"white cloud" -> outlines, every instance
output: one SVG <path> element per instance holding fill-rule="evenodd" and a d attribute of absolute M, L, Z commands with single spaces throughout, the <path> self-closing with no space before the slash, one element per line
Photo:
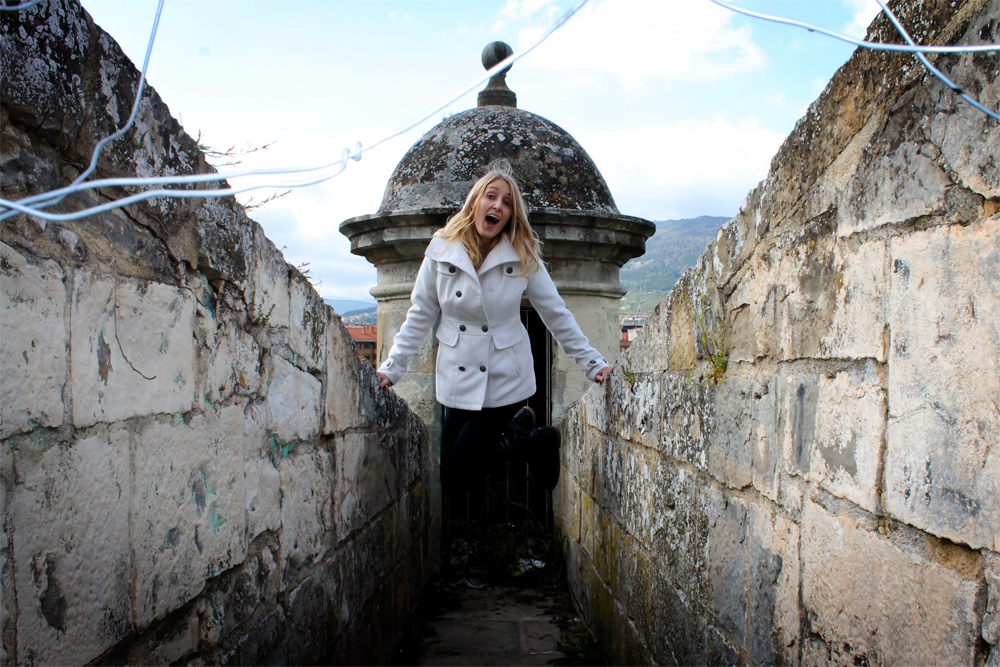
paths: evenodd
<path fill-rule="evenodd" d="M 734 126 L 719 116 L 708 120 L 686 120 L 676 124 L 617 129 L 606 132 L 577 132 L 575 136 L 592 157 L 607 181 L 622 213 L 656 220 L 705 214 L 734 215 L 749 190 L 765 177 L 772 157 L 784 139 L 784 135 L 767 129 L 757 119 L 748 119 Z"/>
<path fill-rule="evenodd" d="M 661 0 L 606 0 L 585 7 L 532 54 L 530 61 L 533 66 L 565 70 L 593 70 L 618 78 L 626 89 L 635 90 L 649 84 L 676 81 L 714 81 L 736 74 L 755 70 L 765 63 L 765 52 L 753 42 L 750 27 L 732 28 L 733 14 L 709 2 L 665 2 Z M 548 23 L 540 16 L 534 16 L 535 25 L 522 29 L 518 38 L 522 47 L 537 38 Z"/>
<path fill-rule="evenodd" d="M 524 21 L 539 12 L 549 19 L 556 9 L 553 5 L 553 0 L 508 0 L 499 13 L 499 17 L 492 27 L 494 32 L 501 32 L 506 26 L 508 21 Z M 546 12 L 541 12 L 544 8 Z"/>
<path fill-rule="evenodd" d="M 875 0 L 844 0 L 854 11 L 854 15 L 852 21 L 844 28 L 844 32 L 852 37 L 863 38 L 866 36 L 868 27 L 881 10 L 881 8 Z"/>

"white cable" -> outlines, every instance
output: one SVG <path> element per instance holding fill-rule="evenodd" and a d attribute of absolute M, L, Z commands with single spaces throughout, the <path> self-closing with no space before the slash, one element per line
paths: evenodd
<path fill-rule="evenodd" d="M 1000 44 L 992 44 L 957 46 L 918 46 L 911 41 L 909 45 L 881 43 L 861 40 L 818 26 L 804 22 L 782 17 L 757 12 L 733 5 L 722 0 L 710 0 L 714 3 L 731 11 L 751 17 L 771 22 L 802 28 L 809 31 L 819 33 L 858 46 L 874 50 L 898 51 L 916 53 L 954 53 L 1000 51 Z"/>
<path fill-rule="evenodd" d="M 976 108 L 995 120 L 1000 121 L 1000 115 L 992 111 L 964 92 L 958 85 L 953 82 L 932 64 L 922 52 L 914 53 L 928 70 L 953 90 L 961 97 Z M 901 34 L 907 43 L 913 46 L 915 42 L 883 0 L 876 0 L 890 20 Z"/>
<path fill-rule="evenodd" d="M 405 125 L 365 147 L 358 141 L 353 152 L 345 147 L 340 160 L 314 167 L 257 169 L 185 176 L 99 179 L 82 183 L 77 182 L 56 190 L 22 199 L 17 202 L 0 199 L 0 206 L 9 209 L 0 214 L 0 220 L 19 213 L 25 213 L 46 220 L 72 220 L 115 208 L 116 201 L 67 214 L 50 214 L 42 212 L 32 204 L 48 201 L 56 196 L 61 198 L 73 193 L 100 187 L 205 183 L 261 175 L 302 174 L 338 167 L 335 173 L 306 181 L 276 186 L 256 185 L 238 189 L 191 191 L 166 190 L 162 189 L 143 192 L 118 201 L 132 203 L 157 196 L 196 197 L 227 196 L 259 188 L 276 187 L 294 188 L 317 184 L 336 176 L 346 168 L 348 159 L 359 160 L 363 154 L 410 130 L 455 101 L 489 78 L 503 70 L 532 51 L 563 25 L 590 0 L 581 0 L 552 24 L 541 36 L 527 47 L 503 60 L 444 101 Z"/>
<path fill-rule="evenodd" d="M 5 5 L 0 5 L 0 11 L 19 11 L 33 6 L 38 4 L 44 0 L 30 0 L 18 5 L 9 6 Z"/>
<path fill-rule="evenodd" d="M 95 171 L 100 154 L 104 146 L 111 141 L 120 137 L 131 127 L 137 115 L 138 107 L 141 101 L 149 62 L 164 4 L 164 0 L 159 0 L 152 27 L 136 91 L 136 95 L 130 115 L 125 123 L 119 130 L 100 141 L 94 148 L 91 161 L 87 169 L 72 182 L 71 186 L 21 200 L 26 203 L 38 203 L 38 207 L 48 207 L 59 203 L 69 194 L 75 191 L 71 188 L 76 187 Z M 0 216 L 1 221 L 14 213 L 8 212 Z M 7 206 L 8 201 L 0 199 L 0 204 Z"/>
<path fill-rule="evenodd" d="M 340 174 L 346 167 L 346 160 L 335 173 L 306 182 L 298 183 L 294 185 L 282 184 L 259 184 L 236 189 L 226 188 L 210 190 L 185 190 L 165 189 L 149 190 L 73 213 L 57 214 L 44 212 L 16 202 L 5 202 L 4 205 L 13 209 L 14 214 L 23 213 L 49 221 L 69 221 L 104 212 L 149 199 L 158 197 L 181 198 L 197 198 L 226 197 L 261 188 L 302 187 L 317 184 Z"/>

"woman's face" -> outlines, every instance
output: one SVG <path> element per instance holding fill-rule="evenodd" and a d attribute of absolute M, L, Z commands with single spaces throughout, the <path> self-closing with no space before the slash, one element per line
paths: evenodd
<path fill-rule="evenodd" d="M 512 210 L 511 199 L 512 195 L 510 187 L 506 181 L 501 178 L 498 178 L 489 183 L 477 206 L 475 214 L 475 227 L 481 238 L 486 239 L 493 239 L 500 234 L 510 219 Z"/>

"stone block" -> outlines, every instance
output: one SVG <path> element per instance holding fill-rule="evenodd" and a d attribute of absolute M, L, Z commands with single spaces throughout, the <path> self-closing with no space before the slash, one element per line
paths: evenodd
<path fill-rule="evenodd" d="M 595 549 L 593 560 L 594 567 L 597 576 L 612 593 L 616 598 L 619 593 L 615 588 L 619 580 L 619 571 L 621 563 L 619 558 L 620 550 L 625 532 L 614 518 L 605 513 L 597 515 Z"/>
<path fill-rule="evenodd" d="M 706 546 L 709 541 L 710 501 L 706 499 L 699 477 L 689 471 L 663 462 L 656 468 L 652 512 L 654 519 L 652 546 L 656 556 L 656 568 L 665 585 L 674 590 L 682 603 L 693 607 L 707 607 L 710 603 L 709 573 Z"/>
<path fill-rule="evenodd" d="M 885 481 L 887 510 L 902 521 L 973 548 L 1000 549 L 1000 455 L 1000 412 L 997 408 L 1000 385 L 1000 285 L 1000 220 L 984 220 L 965 226 L 941 227 L 895 239 L 891 245 L 892 274 L 890 308 L 891 343 L 888 381 L 889 411 Z"/>
<path fill-rule="evenodd" d="M 660 421 L 657 417 L 661 412 L 660 399 L 661 380 L 658 374 L 637 374 L 627 378 L 620 375 L 610 385 L 610 399 L 616 410 L 612 415 L 616 434 L 623 440 L 630 440 L 651 447 L 656 447 L 660 439 L 659 426 Z"/>
<path fill-rule="evenodd" d="M 622 604 L 616 602 L 615 629 L 615 637 L 617 648 L 615 664 L 628 665 L 639 665 L 652 664 L 652 654 L 641 633 L 637 624 L 637 619 L 630 617 Z"/>
<path fill-rule="evenodd" d="M 278 470 L 279 461 L 287 452 L 266 429 L 266 409 L 260 404 L 251 403 L 245 408 L 243 432 L 246 447 L 245 472 L 245 507 L 247 514 L 247 539 L 250 543 L 267 530 L 277 534 L 281 527 L 281 476 Z"/>
<path fill-rule="evenodd" d="M 817 181 L 807 194 L 802 214 L 805 219 L 812 219 L 831 209 L 836 212 L 838 223 L 838 235 L 844 237 L 850 236 L 853 231 L 850 225 L 841 226 L 840 219 L 843 215 L 841 202 L 845 201 L 846 193 L 855 178 L 865 151 L 871 144 L 876 133 L 885 121 L 885 112 L 881 109 L 874 109 L 872 114 L 861 128 L 850 138 L 848 143 L 823 172 Z"/>
<path fill-rule="evenodd" d="M 333 600 L 333 604 L 336 608 L 336 621 L 333 634 L 343 636 L 351 623 L 355 620 L 354 616 L 360 610 L 361 600 L 360 589 L 361 583 L 357 574 L 357 557 L 354 539 L 340 543 L 331 560 L 331 579 L 338 584 L 337 597 Z"/>
<path fill-rule="evenodd" d="M 187 412 L 192 409 L 196 384 L 194 341 L 192 336 L 195 309 L 194 300 L 189 291 L 157 283 L 149 283 L 76 271 L 74 282 L 71 323 L 71 379 L 74 425 L 79 428 L 102 422 L 109 423 L 138 416 Z"/>
<path fill-rule="evenodd" d="M 416 484 L 422 486 L 427 493 L 432 493 L 431 487 L 437 479 L 439 440 L 432 440 L 428 435 L 428 428 L 418 416 L 411 412 L 407 415 L 406 430 L 400 432 L 401 444 L 404 449 L 401 453 L 401 458 L 405 460 L 409 473 L 405 480 L 405 486 Z"/>
<path fill-rule="evenodd" d="M 36 427 L 56 427 L 64 422 L 63 390 L 67 374 L 67 355 L 66 290 L 62 268 L 52 260 L 41 260 L 37 264 L 29 263 L 25 257 L 6 244 L 0 243 L 0 355 L 2 396 L 0 402 L 0 439 Z"/>
<path fill-rule="evenodd" d="M 562 437 L 560 449 L 561 471 L 560 480 L 566 475 L 578 480 L 582 477 L 585 458 L 584 450 L 586 446 L 586 434 L 585 409 L 581 403 L 588 401 L 589 393 L 568 411 L 559 425 Z"/>
<path fill-rule="evenodd" d="M 354 346 L 346 330 L 337 316 L 331 316 L 326 335 L 326 375 L 328 384 L 325 396 L 323 435 L 330 435 L 361 426 L 360 394 L 363 390 L 362 375 Z"/>
<path fill-rule="evenodd" d="M 222 402 L 235 394 L 242 395 L 256 395 L 261 387 L 260 347 L 254 338 L 244 331 L 230 325 L 223 325 L 215 337 L 213 349 L 208 351 L 208 365 L 206 393 L 207 401 L 211 403 Z"/>
<path fill-rule="evenodd" d="M 710 488 L 707 492 L 708 532 L 708 573 L 712 612 L 719 624 L 735 637 L 738 645 L 745 646 L 747 637 L 747 603 L 748 569 L 747 542 L 747 507 L 741 499 Z"/>
<path fill-rule="evenodd" d="M 11 481 L 7 471 L 13 470 L 12 460 L 13 456 L 11 451 L 5 456 L 0 456 L 0 468 L 4 473 L 0 478 L 0 516 L 7 516 L 7 503 L 8 489 Z M 16 608 L 15 592 L 0 579 L 0 630 L 6 628 L 10 618 L 9 609 Z M 0 523 L 0 571 L 9 571 L 9 562 L 10 544 L 5 522 Z M 0 662 L 7 664 L 7 651 L 4 642 L 0 641 Z"/>
<path fill-rule="evenodd" d="M 289 281 L 290 305 L 290 326 L 288 339 L 291 349 L 302 358 L 311 370 L 323 370 L 326 364 L 327 340 L 327 328 L 329 324 L 329 308 L 304 275 L 297 274 Z"/>
<path fill-rule="evenodd" d="M 671 305 L 669 315 L 670 319 L 669 338 L 669 360 L 667 369 L 672 371 L 693 370 L 697 362 L 697 354 L 696 325 L 693 308 L 689 300 L 674 297 L 682 292 L 676 292 L 671 294 L 669 298 Z"/>
<path fill-rule="evenodd" d="M 621 514 L 620 520 L 629 534 L 647 544 L 651 542 L 653 536 L 662 523 L 662 517 L 658 514 L 654 500 L 657 492 L 657 484 L 660 480 L 662 460 L 650 450 L 640 447 L 626 446 L 622 460 L 623 484 L 621 490 L 622 494 L 619 504 Z"/>
<path fill-rule="evenodd" d="M 631 626 L 630 632 L 638 632 L 638 636 L 650 638 L 655 629 L 651 624 L 653 599 L 651 595 L 654 579 L 660 574 L 655 566 L 655 556 L 650 552 L 648 543 L 635 538 L 626 530 L 618 530 L 614 555 L 617 562 L 617 577 L 610 582 L 623 611 L 618 616 L 623 620 L 627 620 Z"/>
<path fill-rule="evenodd" d="M 87 117 L 83 88 L 84 84 L 86 56 L 91 39 L 84 17 L 85 11 L 80 5 L 49 7 L 37 7 L 11 12 L 4 22 L 4 69 L 8 74 L 4 77 L 3 96 L 13 118 L 56 146 L 72 146 Z"/>
<path fill-rule="evenodd" d="M 580 532 L 579 543 L 583 551 L 590 560 L 594 558 L 597 550 L 599 523 L 600 518 L 599 507 L 592 496 L 583 491 L 580 496 Z"/>
<path fill-rule="evenodd" d="M 370 603 L 383 584 L 386 574 L 391 566 L 383 547 L 385 541 L 386 523 L 383 516 L 379 516 L 361 529 L 355 542 L 355 547 L 357 551 L 356 574 L 359 578 L 359 591 L 362 604 Z"/>
<path fill-rule="evenodd" d="M 254 268 L 254 261 L 261 256 L 255 253 L 255 237 L 263 235 L 258 224 L 248 218 L 242 206 L 230 198 L 212 198 L 201 201 L 193 216 L 197 221 L 197 233 L 200 240 L 198 247 L 198 269 L 213 280 L 225 280 L 236 285 L 244 285 Z"/>
<path fill-rule="evenodd" d="M 381 436 L 375 432 L 348 433 L 336 442 L 336 499 L 335 506 L 337 538 L 341 540 L 370 521 L 385 508 L 397 500 L 397 463 L 394 459 L 392 436 Z"/>
<path fill-rule="evenodd" d="M 395 393 L 395 389 L 388 391 L 379 389 L 379 380 L 374 370 L 370 365 L 363 363 L 358 363 L 357 367 L 359 371 L 359 394 L 361 410 L 361 424 L 371 427 L 386 429 L 394 428 L 406 424 L 411 410 L 402 396 Z M 434 421 L 430 422 L 423 415 L 413 410 L 424 422 L 434 439 L 433 430 L 438 420 L 437 414 L 432 415 Z"/>
<path fill-rule="evenodd" d="M 888 280 L 886 273 L 887 246 L 885 241 L 872 241 L 858 245 L 852 240 L 840 239 L 835 244 L 834 268 L 835 291 L 831 325 L 820 341 L 819 347 L 822 358 L 849 359 L 853 360 L 872 359 L 885 363 L 888 353 L 886 335 L 887 310 L 886 295 Z"/>
<path fill-rule="evenodd" d="M 708 472 L 721 482 L 733 488 L 740 488 L 751 485 L 767 497 L 777 499 L 780 452 L 778 434 L 778 380 L 772 377 L 746 378 L 733 375 L 714 387 L 712 425 L 708 450 Z"/>
<path fill-rule="evenodd" d="M 870 512 L 877 513 L 881 508 L 879 487 L 882 474 L 882 463 L 886 426 L 886 392 L 876 367 L 869 363 L 860 368 L 820 377 L 817 386 L 816 419 L 808 478 L 836 496 L 848 499 Z"/>
<path fill-rule="evenodd" d="M 328 592 L 326 568 L 321 568 L 288 593 L 287 631 L 288 641 L 288 664 L 322 664 L 329 651 L 329 640 L 332 634 L 331 601 Z"/>
<path fill-rule="evenodd" d="M 274 370 L 267 402 L 270 426 L 278 439 L 285 443 L 297 441 L 308 441 L 319 434 L 321 426 L 322 384 L 320 380 L 278 356 L 272 356 Z"/>
<path fill-rule="evenodd" d="M 326 450 L 308 445 L 302 445 L 290 451 L 287 457 L 280 459 L 278 467 L 281 475 L 281 531 L 280 540 L 283 563 L 282 571 L 285 582 L 295 582 L 298 578 L 297 574 L 308 566 L 320 562 L 332 547 L 334 535 L 333 480 L 333 457 Z"/>
<path fill-rule="evenodd" d="M 933 155 L 928 155 L 927 145 L 917 140 L 900 141 L 900 128 L 891 119 L 869 148 L 868 156 L 859 167 L 857 175 L 848 188 L 844 199 L 848 204 L 841 209 L 838 232 L 843 235 L 874 229 L 888 224 L 904 222 L 922 216 L 940 214 L 944 211 L 946 193 L 953 183 L 946 173 L 936 162 Z"/>
<path fill-rule="evenodd" d="M 823 218 L 805 228 L 777 238 L 768 246 L 760 247 L 748 261 L 749 267 L 739 280 L 726 305 L 729 312 L 729 363 L 736 361 L 754 362 L 758 359 L 766 357 L 784 361 L 802 358 L 821 358 L 829 356 L 826 341 L 830 335 L 839 291 L 843 286 L 842 270 L 835 261 L 835 242 Z"/>
<path fill-rule="evenodd" d="M 980 568 L 977 554 L 910 529 L 894 531 L 890 540 L 877 533 L 876 518 L 833 502 L 827 507 L 808 501 L 802 521 L 802 600 L 810 625 L 810 636 L 820 641 L 803 647 L 803 663 L 828 665 L 850 663 L 923 665 L 928 664 L 974 664 L 980 620 Z M 816 653 L 825 648 L 827 659 Z"/>
<path fill-rule="evenodd" d="M 289 660 L 288 627 L 288 619 L 283 607 L 277 607 L 258 620 L 254 619 L 248 628 L 242 629 L 231 664 L 252 665 L 285 665 L 294 664 Z"/>
<path fill-rule="evenodd" d="M 662 410 L 660 422 L 660 448 L 667 456 L 687 463 L 702 471 L 708 471 L 708 453 L 713 421 L 713 400 L 716 392 L 706 386 L 693 382 L 685 376 L 675 373 L 667 373 L 662 376 Z"/>
<path fill-rule="evenodd" d="M 130 596 L 131 574 L 134 562 L 129 543 L 129 500 L 132 482 L 129 466 L 129 434 L 122 426 L 96 428 L 89 437 L 43 445 L 37 438 L 15 449 L 16 478 L 8 517 L 17 529 L 11 534 L 13 574 L 17 602 L 16 635 L 18 662 L 41 664 L 78 664 L 92 661 L 131 633 L 136 628 Z"/>
<path fill-rule="evenodd" d="M 246 558 L 243 562 L 209 581 L 204 591 L 192 605 L 199 618 L 201 656 L 216 664 L 234 663 L 234 656 L 238 656 L 242 644 L 247 641 L 247 635 L 260 627 L 255 622 L 277 607 L 281 584 L 280 566 L 275 562 L 274 554 L 279 551 L 272 538 L 257 540 L 251 544 Z"/>
<path fill-rule="evenodd" d="M 983 618 L 981 636 L 990 646 L 996 646 L 1000 641 L 1000 572 L 987 570 L 986 574 L 987 590 L 987 603 Z"/>
<path fill-rule="evenodd" d="M 667 578 L 660 576 L 652 580 L 651 593 L 651 617 L 649 623 L 652 629 L 651 634 L 646 637 L 651 645 L 651 652 L 657 665 L 687 665 L 706 664 L 704 653 L 704 640 L 697 628 L 696 614 L 682 591 Z"/>
<path fill-rule="evenodd" d="M 749 565 L 748 572 L 750 603 L 747 651 L 755 664 L 798 664 L 800 628 L 799 609 L 800 572 L 799 553 L 799 524 L 761 504 L 750 504 L 748 508 Z"/>
<path fill-rule="evenodd" d="M 103 655 L 101 661 L 105 664 L 154 665 L 170 665 L 188 661 L 199 651 L 200 630 L 198 604 L 193 604 L 184 608 L 147 628 L 137 639 L 125 646 L 121 645 L 109 655 Z"/>
<path fill-rule="evenodd" d="M 1000 172 L 997 168 L 997 156 L 1000 152 L 1000 135 L 993 120 L 969 105 L 954 101 L 954 92 L 936 80 L 930 80 L 927 86 L 928 98 L 924 111 L 927 119 L 927 136 L 940 150 L 949 167 L 956 172 L 962 184 L 983 196 L 996 201 L 1000 193 Z M 944 72 L 966 91 L 976 90 L 975 98 L 993 110 L 1000 95 L 1000 84 L 996 76 L 996 62 L 984 54 L 941 63 Z M 964 34 L 956 38 L 956 43 L 978 44 L 995 38 L 996 9 L 975 12 L 968 23 L 963 25 Z M 940 113 L 939 109 L 948 109 L 950 113 Z"/>
<path fill-rule="evenodd" d="M 613 372 L 610 379 L 601 385 L 593 388 L 583 396 L 578 404 L 583 409 L 585 422 L 588 427 L 601 432 L 608 432 L 609 417 L 613 414 L 612 389 L 613 385 L 621 381 L 624 376 L 621 372 Z"/>
<path fill-rule="evenodd" d="M 132 545 L 136 565 L 135 610 L 137 626 L 142 627 L 172 611 L 198 594 L 208 579 L 243 561 L 247 551 L 245 478 L 247 447 L 244 425 L 244 404 L 223 407 L 218 413 L 196 414 L 189 418 L 168 418 L 152 421 L 137 431 L 135 449 L 135 494 L 132 501 Z"/>
<path fill-rule="evenodd" d="M 612 437 L 602 437 L 597 448 L 597 466 L 593 479 L 593 495 L 600 507 L 600 514 L 609 514 L 616 517 L 621 517 L 625 496 L 629 483 L 625 468 L 629 455 L 629 444 Z"/>
<path fill-rule="evenodd" d="M 248 539 L 252 540 L 263 532 L 268 530 L 276 532 L 281 529 L 281 474 L 269 458 L 251 458 L 246 461 L 245 469 L 246 483 L 246 505 L 248 524 Z"/>
<path fill-rule="evenodd" d="M 276 247 L 265 235 L 262 228 L 254 224 L 253 254 L 250 263 L 250 270 L 244 296 L 251 325 L 288 328 L 290 322 L 289 267 L 280 251 Z"/>
<path fill-rule="evenodd" d="M 782 458 L 786 470 L 792 474 L 808 474 L 815 443 L 818 400 L 818 380 L 815 376 L 795 373 L 791 373 L 780 378 L 783 387 L 779 401 L 781 406 L 780 425 Z"/>

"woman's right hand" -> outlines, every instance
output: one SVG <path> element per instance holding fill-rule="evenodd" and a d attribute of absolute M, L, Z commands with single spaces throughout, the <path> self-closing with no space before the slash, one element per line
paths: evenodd
<path fill-rule="evenodd" d="M 384 389 L 387 387 L 392 385 L 392 383 L 386 375 L 380 371 L 376 371 L 377 375 L 380 379 L 379 389 Z"/>

